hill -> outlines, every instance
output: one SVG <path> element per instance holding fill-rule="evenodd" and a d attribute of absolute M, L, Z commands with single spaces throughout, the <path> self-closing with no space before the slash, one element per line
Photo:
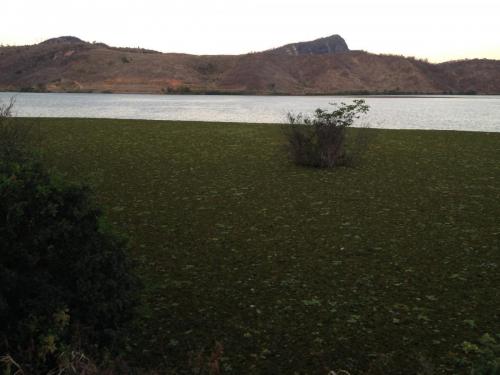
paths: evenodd
<path fill-rule="evenodd" d="M 295 43 L 290 44 L 268 51 L 277 54 L 284 54 L 293 56 L 319 54 L 328 54 L 342 52 L 348 52 L 349 49 L 344 39 L 338 35 L 334 35 L 324 38 L 320 38 L 312 41 Z"/>
<path fill-rule="evenodd" d="M 51 39 L 36 45 L 0 47 L 0 90 L 9 91 L 153 93 L 231 93 L 308 95 L 313 94 L 368 93 L 394 94 L 401 93 L 456 93 L 500 94 L 500 61 L 480 59 L 433 64 L 412 58 L 392 55 L 379 55 L 361 51 L 350 51 L 344 39 L 337 35 L 308 42 L 295 43 L 271 50 L 243 55 L 212 55 L 202 56 L 174 53 L 165 53 L 137 48 L 115 48 L 102 43 L 90 43 L 68 36 Z"/>

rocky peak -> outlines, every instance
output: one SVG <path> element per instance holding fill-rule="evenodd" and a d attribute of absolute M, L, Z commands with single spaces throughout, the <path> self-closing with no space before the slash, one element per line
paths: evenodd
<path fill-rule="evenodd" d="M 335 34 L 328 37 L 320 38 L 312 41 L 293 43 L 268 51 L 275 54 L 283 54 L 295 56 L 302 55 L 331 54 L 345 52 L 349 51 L 347 44 L 343 38 L 339 35 Z"/>
<path fill-rule="evenodd" d="M 67 44 L 87 44 L 87 43 L 80 39 L 76 37 L 72 36 L 60 36 L 62 37 L 52 38 L 45 41 L 39 44 L 44 45 L 48 45 Z"/>

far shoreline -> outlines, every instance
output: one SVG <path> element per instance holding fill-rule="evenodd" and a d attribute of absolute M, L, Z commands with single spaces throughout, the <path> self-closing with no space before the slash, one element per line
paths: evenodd
<path fill-rule="evenodd" d="M 416 99 L 423 98 L 433 98 L 452 99 L 466 97 L 491 97 L 500 96 L 500 93 L 487 94 L 477 93 L 393 93 L 311 93 L 299 94 L 277 93 L 261 93 L 239 92 L 235 93 L 225 92 L 207 92 L 169 93 L 147 92 L 123 92 L 101 91 L 87 90 L 89 91 L 20 91 L 0 90 L 0 94 L 10 94 L 14 95 L 27 94 L 86 94 L 109 95 L 143 95 L 171 97 L 206 96 L 214 97 L 221 96 L 227 96 L 240 97 L 244 96 L 253 97 L 336 97 L 359 98 L 380 98 L 397 99 L 412 98 Z"/>

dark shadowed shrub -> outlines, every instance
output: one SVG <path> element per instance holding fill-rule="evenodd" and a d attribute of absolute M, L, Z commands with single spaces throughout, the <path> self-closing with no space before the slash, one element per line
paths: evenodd
<path fill-rule="evenodd" d="M 305 117 L 300 114 L 296 116 L 288 113 L 288 123 L 285 127 L 285 133 L 287 137 L 287 147 L 290 157 L 296 164 L 300 165 L 316 167 L 333 167 L 348 164 L 352 157 L 347 151 L 346 146 L 346 129 L 353 124 L 354 120 L 358 119 L 361 115 L 367 113 L 369 109 L 364 100 L 354 100 L 352 104 L 333 104 L 334 108 L 331 112 L 321 109 L 317 109 L 312 117 Z"/>
<path fill-rule="evenodd" d="M 466 373 L 474 375 L 496 375 L 500 374 L 500 334 L 490 334 L 486 333 L 477 340 L 477 342 L 470 342 L 466 341 L 462 343 L 461 347 L 458 353 L 453 353 L 457 367 L 457 373 Z"/>
<path fill-rule="evenodd" d="M 102 213 L 93 201 L 91 192 L 84 186 L 67 183 L 49 174 L 38 164 L 29 162 L 21 163 L 0 161 L 0 323 L 0 355 L 9 354 L 19 362 L 31 366 L 33 372 L 37 373 L 53 367 L 58 355 L 73 344 L 74 338 L 92 343 L 93 347 L 107 346 L 118 331 L 131 317 L 136 294 L 137 281 L 132 272 L 131 264 L 126 255 L 126 241 L 111 231 L 104 223 Z"/>
<path fill-rule="evenodd" d="M 0 104 L 0 160 L 7 161 L 22 161 L 27 159 L 33 151 L 36 137 L 34 133 L 33 126 L 26 121 L 14 121 L 13 116 L 13 110 L 15 102 L 15 98 L 11 98 L 7 104 Z"/>

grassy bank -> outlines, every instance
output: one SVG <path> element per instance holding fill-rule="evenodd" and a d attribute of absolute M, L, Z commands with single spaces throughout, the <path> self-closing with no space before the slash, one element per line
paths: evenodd
<path fill-rule="evenodd" d="M 225 348 L 220 360 L 223 373 L 246 374 L 326 373 L 328 369 L 347 369 L 353 374 L 370 373 L 409 374 L 433 365 L 437 373 L 452 372 L 453 357 L 462 341 L 473 341 L 486 332 L 500 332 L 500 225 L 500 134 L 424 131 L 368 130 L 375 136 L 362 164 L 354 168 L 342 168 L 330 171 L 301 168 L 290 164 L 283 153 L 283 139 L 278 126 L 260 125 L 191 123 L 110 120 L 40 119 L 43 160 L 73 178 L 91 182 L 113 223 L 130 236 L 132 254 L 138 262 L 146 286 L 139 330 L 131 332 L 135 339 L 129 355 L 143 365 L 189 373 L 202 353 L 209 356 L 219 342 Z"/>

